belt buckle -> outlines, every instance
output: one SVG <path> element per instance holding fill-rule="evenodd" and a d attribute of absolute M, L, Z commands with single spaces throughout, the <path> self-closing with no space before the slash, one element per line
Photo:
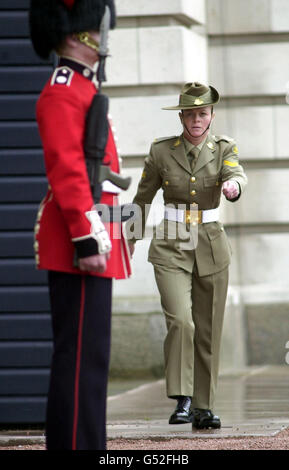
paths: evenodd
<path fill-rule="evenodd" d="M 200 210 L 192 209 L 190 210 L 186 210 L 184 216 L 185 214 L 185 223 L 190 224 L 191 224 L 194 226 L 202 223 L 202 211 Z"/>

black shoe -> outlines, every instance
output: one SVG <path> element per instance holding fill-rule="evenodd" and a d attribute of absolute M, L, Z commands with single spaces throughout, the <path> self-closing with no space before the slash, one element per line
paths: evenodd
<path fill-rule="evenodd" d="M 181 396 L 180 396 L 177 401 L 178 401 L 176 408 L 174 412 L 171 416 L 169 420 L 169 424 L 183 424 L 192 422 L 193 416 L 190 409 L 191 403 L 191 397 Z"/>
<path fill-rule="evenodd" d="M 194 416 L 193 425 L 196 429 L 205 429 L 212 428 L 217 429 L 221 428 L 221 422 L 219 417 L 213 414 L 211 410 L 207 409 L 202 409 L 194 408 L 193 413 Z"/>

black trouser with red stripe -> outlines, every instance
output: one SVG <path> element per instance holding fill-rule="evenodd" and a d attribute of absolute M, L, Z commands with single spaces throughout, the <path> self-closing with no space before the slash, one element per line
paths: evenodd
<path fill-rule="evenodd" d="M 77 275 L 53 271 L 49 271 L 48 276 L 51 306 L 54 347 L 47 407 L 46 440 L 48 450 L 106 450 L 106 402 L 109 361 L 111 321 L 111 291 L 112 283 L 111 279 L 87 275 Z"/>

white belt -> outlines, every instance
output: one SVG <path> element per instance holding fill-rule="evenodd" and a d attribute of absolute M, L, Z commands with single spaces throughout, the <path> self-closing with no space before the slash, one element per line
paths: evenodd
<path fill-rule="evenodd" d="M 204 223 L 214 222 L 219 220 L 219 207 L 214 209 L 206 210 L 183 210 L 169 207 L 165 207 L 164 218 L 167 220 L 182 223 L 190 223 L 194 225 Z"/>

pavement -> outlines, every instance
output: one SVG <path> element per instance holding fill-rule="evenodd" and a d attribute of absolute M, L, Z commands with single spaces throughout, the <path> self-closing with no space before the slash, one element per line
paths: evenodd
<path fill-rule="evenodd" d="M 282 366 L 269 366 L 253 367 L 220 376 L 214 412 L 220 416 L 222 423 L 221 430 L 192 430 L 191 424 L 177 425 L 168 425 L 168 419 L 175 407 L 176 401 L 166 398 L 165 380 L 110 380 L 108 394 L 107 419 L 107 439 L 152 439 L 159 440 L 181 438 L 185 439 L 200 438 L 220 438 L 274 436 L 283 430 L 289 427 L 289 365 Z M 14 445 L 43 444 L 45 439 L 43 430 L 27 430 L 0 431 L 0 444 L 2 448 Z"/>

